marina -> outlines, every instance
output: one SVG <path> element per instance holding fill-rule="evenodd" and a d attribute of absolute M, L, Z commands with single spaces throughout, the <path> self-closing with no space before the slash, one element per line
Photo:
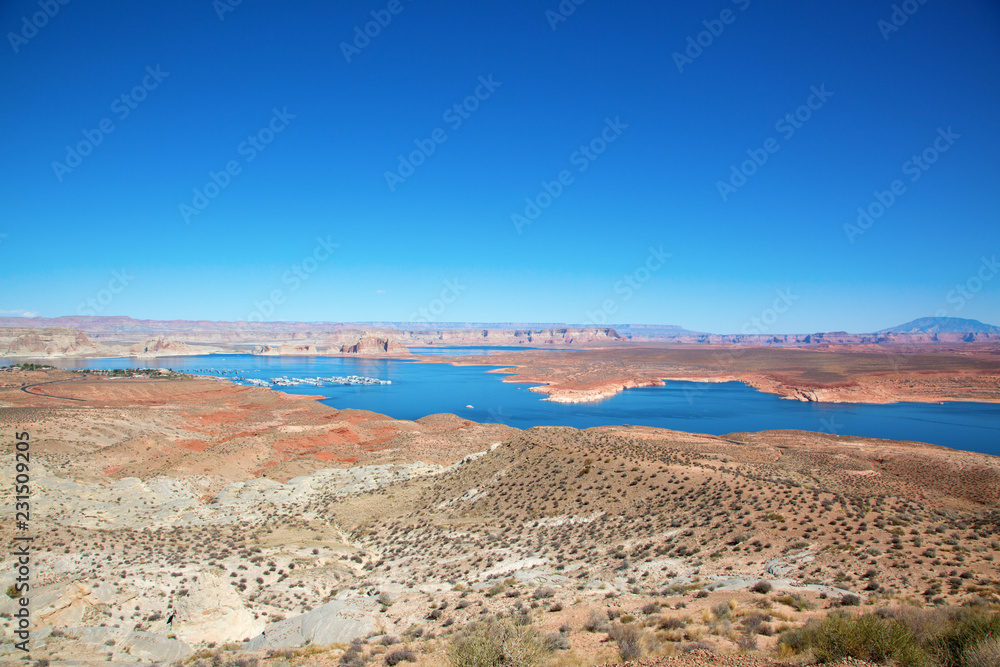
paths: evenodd
<path fill-rule="evenodd" d="M 287 393 L 325 396 L 323 402 L 339 409 L 347 408 L 372 411 L 400 419 L 416 420 L 435 413 L 451 413 L 476 422 L 501 422 L 517 428 L 552 425 L 586 428 L 605 425 L 631 424 L 718 435 L 751 431 L 791 429 L 866 437 L 917 441 L 994 454 L 999 453 L 1000 405 L 966 402 L 870 404 L 801 402 L 785 400 L 739 383 L 665 382 L 663 386 L 631 389 L 599 402 L 567 404 L 543 401 L 544 395 L 530 391 L 531 383 L 501 382 L 502 375 L 487 371 L 502 367 L 415 363 L 411 361 L 330 357 L 261 357 L 250 355 L 210 355 L 148 359 L 116 358 L 42 360 L 57 366 L 80 369 L 126 369 L 150 366 L 218 378 L 247 385 L 273 388 Z"/>
<path fill-rule="evenodd" d="M 248 370 L 232 369 L 218 369 L 210 366 L 209 368 L 195 368 L 184 371 L 194 374 L 207 375 L 215 375 L 230 378 L 235 381 L 246 385 L 262 387 L 290 387 L 306 385 L 317 386 L 329 386 L 333 385 L 348 386 L 364 386 L 391 385 L 393 381 L 370 377 L 357 375 L 318 377 L 292 377 L 284 376 L 265 379 L 246 377 L 251 373 L 261 373 L 265 369 L 252 369 Z"/>

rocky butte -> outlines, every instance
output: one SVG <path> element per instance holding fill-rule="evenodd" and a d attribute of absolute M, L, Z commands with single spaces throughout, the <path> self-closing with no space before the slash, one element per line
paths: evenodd
<path fill-rule="evenodd" d="M 353 343 L 341 346 L 341 354 L 358 355 L 409 355 L 409 350 L 392 338 L 372 335 L 364 334 Z"/>

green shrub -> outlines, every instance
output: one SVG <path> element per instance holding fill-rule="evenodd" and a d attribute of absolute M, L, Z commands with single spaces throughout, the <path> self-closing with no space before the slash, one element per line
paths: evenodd
<path fill-rule="evenodd" d="M 877 663 L 885 663 L 892 661 L 902 667 L 922 667 L 930 664 L 925 653 L 919 647 L 914 633 L 903 621 L 874 614 L 853 615 L 845 612 L 835 612 L 822 619 L 810 621 L 804 627 L 785 632 L 780 641 L 796 652 L 811 649 L 815 657 L 821 662 L 833 662 L 849 657 Z"/>
<path fill-rule="evenodd" d="M 947 622 L 942 625 L 927 638 L 927 649 L 940 667 L 969 667 L 965 662 L 966 652 L 989 639 L 1000 639 L 1000 614 L 990 613 L 986 609 L 971 607 L 962 607 L 952 611 Z"/>
<path fill-rule="evenodd" d="M 516 623 L 513 619 L 506 618 L 474 624 L 448 647 L 448 662 L 454 667 L 532 667 L 540 662 L 547 652 L 544 642 L 535 629 L 529 626 Z"/>

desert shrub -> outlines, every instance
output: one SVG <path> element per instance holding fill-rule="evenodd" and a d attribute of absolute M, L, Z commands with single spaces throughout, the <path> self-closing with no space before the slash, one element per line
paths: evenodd
<path fill-rule="evenodd" d="M 621 659 L 626 662 L 636 660 L 642 656 L 642 631 L 635 626 L 630 624 L 624 625 L 616 624 L 610 628 L 609 633 L 610 638 L 616 643 Z"/>
<path fill-rule="evenodd" d="M 356 644 L 352 644 L 344 653 L 340 658 L 340 664 L 346 667 L 362 667 L 367 663 L 363 653 L 363 646 Z"/>
<path fill-rule="evenodd" d="M 402 647 L 393 650 L 385 655 L 384 661 L 389 667 L 393 667 L 403 661 L 410 662 L 416 662 L 417 660 L 416 656 L 412 650 L 406 647 Z"/>
<path fill-rule="evenodd" d="M 687 624 L 683 619 L 671 617 L 663 619 L 658 623 L 658 629 L 667 630 L 676 630 L 683 629 Z"/>
<path fill-rule="evenodd" d="M 980 608 L 961 607 L 948 613 L 948 621 L 942 624 L 927 638 L 926 647 L 928 651 L 942 667 L 967 667 L 963 661 L 967 651 L 990 639 L 1000 639 L 1000 614 L 990 613 Z"/>
<path fill-rule="evenodd" d="M 544 644 L 547 650 L 551 652 L 559 650 L 568 650 L 570 646 L 568 639 L 562 632 L 551 632 L 544 637 Z"/>
<path fill-rule="evenodd" d="M 795 593 L 797 594 L 786 594 L 776 598 L 776 601 L 780 603 L 794 608 L 798 611 L 802 611 L 812 609 L 814 605 L 806 600 L 801 594 Z"/>
<path fill-rule="evenodd" d="M 856 595 L 848 593 L 843 596 L 840 600 L 840 604 L 843 606 L 859 606 L 861 603 L 861 598 Z"/>
<path fill-rule="evenodd" d="M 769 593 L 772 589 L 772 585 L 768 581 L 760 580 L 753 585 L 750 589 L 751 591 L 756 593 L 765 594 Z"/>
<path fill-rule="evenodd" d="M 606 615 L 596 610 L 592 610 L 587 620 L 583 625 L 583 629 L 589 632 L 603 632 L 608 630 L 608 621 Z"/>
<path fill-rule="evenodd" d="M 732 610 L 731 604 L 727 601 L 716 603 L 712 608 L 712 612 L 716 618 L 721 619 L 729 617 Z"/>
<path fill-rule="evenodd" d="M 967 649 L 963 655 L 963 667 L 995 667 L 1000 664 L 1000 637 L 994 636 L 980 641 L 976 644 Z"/>
<path fill-rule="evenodd" d="M 754 612 L 743 619 L 743 624 L 746 632 L 750 634 L 766 634 L 766 632 L 762 632 L 766 625 L 766 621 L 770 620 L 770 615 L 758 612 Z"/>
<path fill-rule="evenodd" d="M 897 619 L 883 617 L 876 614 L 852 615 L 842 611 L 832 613 L 820 620 L 811 621 L 801 628 L 790 630 L 783 633 L 780 642 L 796 652 L 811 649 L 816 659 L 822 662 L 834 662 L 849 657 L 877 663 L 885 663 L 892 661 L 902 667 L 920 667 L 928 663 L 925 653 L 917 646 L 917 639 L 907 624 Z"/>
<path fill-rule="evenodd" d="M 513 619 L 500 619 L 474 624 L 448 646 L 448 662 L 454 667 L 531 667 L 538 664 L 547 652 L 544 642 L 533 627 L 516 623 Z"/>
<path fill-rule="evenodd" d="M 532 596 L 536 600 L 549 598 L 554 597 L 555 593 L 554 589 L 550 587 L 540 587 L 535 590 Z"/>
<path fill-rule="evenodd" d="M 657 614 L 660 610 L 660 604 L 656 602 L 651 602 L 644 605 L 641 609 L 641 613 L 648 615 Z"/>
<path fill-rule="evenodd" d="M 741 650 L 752 651 L 757 649 L 757 639 L 755 634 L 747 632 L 745 632 L 738 637 L 737 644 Z"/>
<path fill-rule="evenodd" d="M 563 606 L 562 604 L 557 602 L 557 603 L 552 604 L 548 609 L 549 612 L 558 612 L 563 610 Z"/>
<path fill-rule="evenodd" d="M 226 667 L 257 667 L 259 663 L 259 658 L 253 657 L 241 656 L 226 663 Z"/>
<path fill-rule="evenodd" d="M 384 646 L 390 646 L 395 644 L 399 644 L 401 641 L 399 637 L 391 634 L 387 634 L 381 638 L 380 643 Z"/>
<path fill-rule="evenodd" d="M 686 653 L 697 652 L 707 652 L 711 653 L 714 652 L 712 645 L 704 641 L 699 641 L 697 642 L 693 642 L 682 645 L 681 650 Z"/>

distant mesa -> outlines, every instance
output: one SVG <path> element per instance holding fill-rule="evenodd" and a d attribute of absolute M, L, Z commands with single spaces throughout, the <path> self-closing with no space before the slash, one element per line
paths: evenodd
<path fill-rule="evenodd" d="M 134 345 L 129 348 L 129 356 L 133 357 L 142 358 L 165 356 L 182 356 L 202 354 L 202 353 L 183 342 L 160 337 L 160 338 L 148 340 L 143 343 Z"/>
<path fill-rule="evenodd" d="M 951 317 L 926 317 L 916 319 L 901 325 L 880 331 L 877 333 L 910 334 L 1000 334 L 1000 327 L 985 324 L 977 320 Z"/>
<path fill-rule="evenodd" d="M 385 336 L 379 336 L 365 333 L 352 343 L 344 344 L 340 350 L 342 354 L 370 356 L 381 355 L 410 355 L 409 350 L 404 346 L 391 337 Z"/>
<path fill-rule="evenodd" d="M 101 345 L 93 341 L 83 332 L 68 328 L 22 329 L 22 328 L 0 330 L 0 356 L 9 357 L 54 357 L 77 356 L 100 356 L 104 351 Z"/>

